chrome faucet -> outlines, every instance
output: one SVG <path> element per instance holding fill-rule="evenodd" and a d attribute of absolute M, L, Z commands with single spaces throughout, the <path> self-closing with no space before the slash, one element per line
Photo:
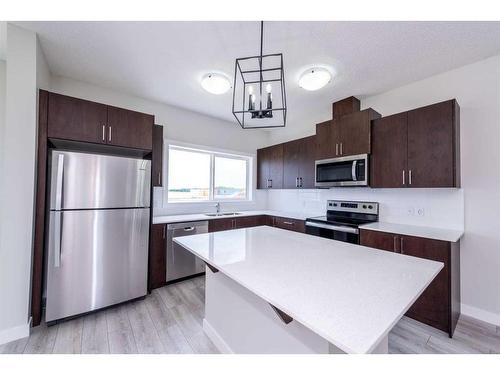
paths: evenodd
<path fill-rule="evenodd" d="M 220 213 L 220 202 L 217 202 L 215 205 L 217 214 Z"/>

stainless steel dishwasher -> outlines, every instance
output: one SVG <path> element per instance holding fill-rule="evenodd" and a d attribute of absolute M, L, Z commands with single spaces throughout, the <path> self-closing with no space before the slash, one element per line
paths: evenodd
<path fill-rule="evenodd" d="M 167 225 L 166 267 L 166 280 L 167 282 L 195 275 L 205 271 L 205 265 L 203 261 L 184 248 L 173 241 L 175 237 L 185 236 L 203 233 L 208 233 L 208 221 L 196 221 L 198 222 L 176 223 Z"/>

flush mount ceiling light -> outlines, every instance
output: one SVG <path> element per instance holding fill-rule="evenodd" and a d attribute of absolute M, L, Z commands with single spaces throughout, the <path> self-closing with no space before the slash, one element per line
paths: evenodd
<path fill-rule="evenodd" d="M 286 100 L 283 63 L 283 56 L 281 53 L 269 54 L 263 55 L 263 21 L 260 22 L 260 55 L 235 59 L 235 65 L 233 95 L 232 112 L 238 122 L 243 129 L 256 129 L 282 127 L 286 126 Z"/>
<path fill-rule="evenodd" d="M 231 84 L 229 79 L 223 74 L 219 73 L 209 73 L 202 77 L 201 86 L 208 92 L 216 95 L 220 95 L 225 93 L 231 88 Z"/>
<path fill-rule="evenodd" d="M 299 86 L 304 89 L 309 91 L 313 91 L 321 89 L 323 87 L 331 81 L 332 75 L 328 69 L 321 67 L 314 67 L 308 69 L 302 73 L 299 79 Z"/>

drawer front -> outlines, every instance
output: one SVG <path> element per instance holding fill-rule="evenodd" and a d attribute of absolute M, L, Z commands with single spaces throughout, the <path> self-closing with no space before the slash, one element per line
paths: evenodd
<path fill-rule="evenodd" d="M 234 224 L 235 228 L 246 228 L 255 227 L 260 225 L 264 225 L 264 217 L 263 215 L 261 216 L 257 216 L 239 217 L 234 219 Z"/>
<path fill-rule="evenodd" d="M 278 227 L 279 228 L 290 230 L 302 233 L 305 233 L 305 221 L 301 220 L 294 219 L 281 217 L 275 217 L 274 220 L 274 226 Z"/>
<path fill-rule="evenodd" d="M 225 218 L 223 219 L 214 219 L 209 221 L 209 232 L 214 232 L 228 230 L 234 229 L 234 219 L 232 218 Z"/>
<path fill-rule="evenodd" d="M 399 245 L 400 241 L 398 236 L 391 233 L 360 229 L 360 245 L 375 248 L 375 249 L 384 250 L 392 252 L 399 252 Z"/>

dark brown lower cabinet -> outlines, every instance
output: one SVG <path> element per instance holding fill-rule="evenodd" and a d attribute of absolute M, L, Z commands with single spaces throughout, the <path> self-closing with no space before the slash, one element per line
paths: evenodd
<path fill-rule="evenodd" d="M 214 232 L 228 230 L 234 229 L 234 219 L 232 218 L 222 218 L 220 219 L 214 219 L 209 221 L 209 232 Z"/>
<path fill-rule="evenodd" d="M 290 230 L 302 233 L 305 233 L 305 224 L 304 220 L 300 220 L 288 218 L 280 217 L 274 217 L 274 226 L 279 228 L 284 229 Z"/>
<path fill-rule="evenodd" d="M 164 286 L 166 283 L 166 228 L 167 224 L 151 224 L 151 237 L 149 257 L 148 289 L 150 290 Z"/>
<path fill-rule="evenodd" d="M 266 217 L 263 215 L 256 216 L 249 216 L 229 218 L 213 219 L 209 221 L 209 232 L 214 232 L 226 230 L 245 228 L 253 227 L 262 225 L 266 225 Z"/>
<path fill-rule="evenodd" d="M 445 241 L 374 231 L 360 229 L 360 244 L 366 246 L 431 260 L 438 261 L 444 263 L 444 267 L 428 287 L 406 313 L 407 316 L 446 332 L 452 337 L 460 314 L 460 252 L 459 243 L 453 243 Z"/>
<path fill-rule="evenodd" d="M 235 220 L 234 224 L 235 228 L 246 228 L 258 226 L 263 225 L 265 225 L 265 219 L 264 215 L 260 215 L 262 216 L 252 216 L 235 218 L 234 220 Z"/>

